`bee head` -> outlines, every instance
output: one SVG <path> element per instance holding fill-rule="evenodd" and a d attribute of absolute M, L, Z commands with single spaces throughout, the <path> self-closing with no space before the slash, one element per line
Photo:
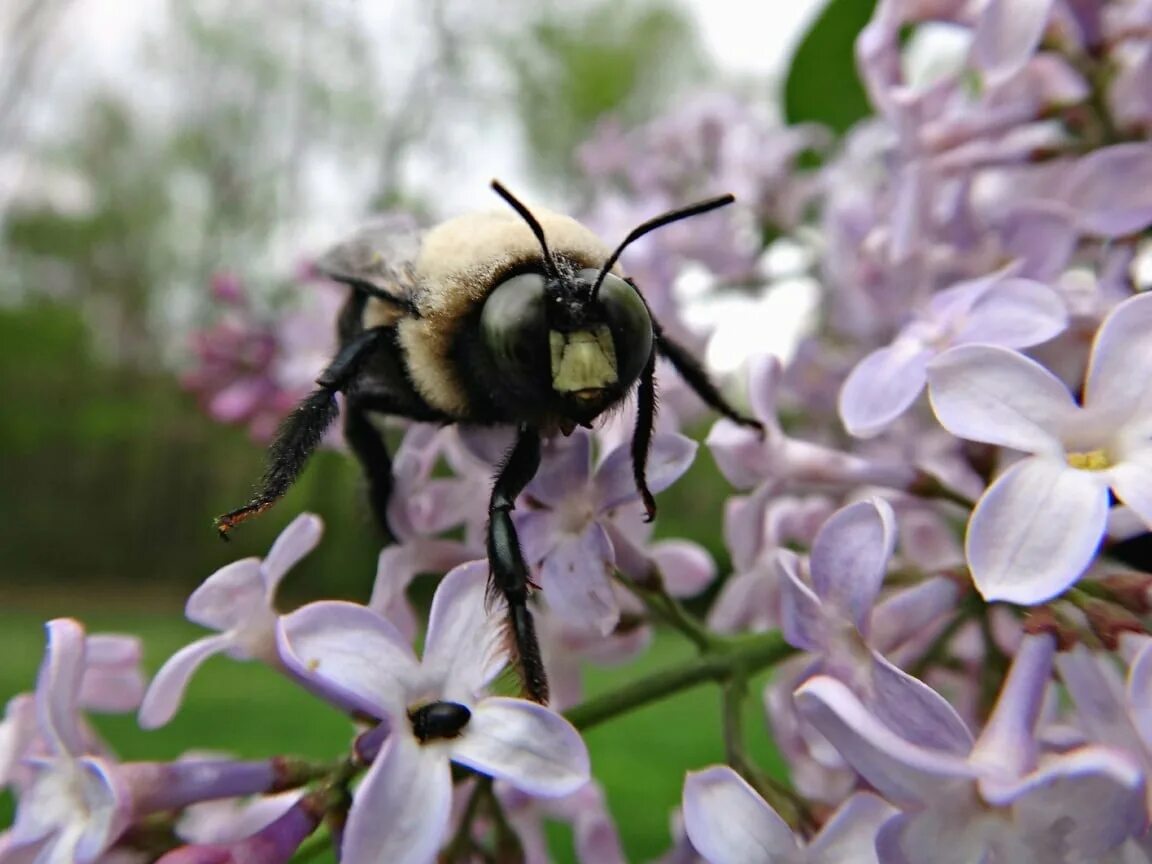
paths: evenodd
<path fill-rule="evenodd" d="M 514 382 L 531 378 L 542 383 L 547 369 L 547 394 L 539 394 L 540 398 L 561 403 L 564 415 L 579 423 L 586 423 L 624 395 L 641 374 L 650 357 L 654 341 L 652 320 L 645 302 L 632 283 L 611 272 L 623 250 L 641 236 L 664 225 L 729 204 L 734 200 L 730 194 L 662 215 L 635 228 L 598 269 L 581 269 L 552 254 L 540 223 L 524 205 L 495 180 L 491 187 L 524 219 L 539 243 L 542 255 L 539 267 L 514 273 L 498 284 L 488 296 L 481 314 L 482 340 L 501 375 Z"/>

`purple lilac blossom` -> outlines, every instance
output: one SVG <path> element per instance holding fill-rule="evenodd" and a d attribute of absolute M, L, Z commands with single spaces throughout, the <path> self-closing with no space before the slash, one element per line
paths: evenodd
<path fill-rule="evenodd" d="M 563 442 L 555 441 L 545 448 L 545 462 L 524 492 L 532 508 L 518 508 L 515 518 L 526 561 L 540 569 L 540 586 L 549 605 L 563 619 L 597 629 L 603 636 L 611 632 L 619 619 L 620 609 L 609 577 L 615 562 L 614 547 L 605 524 L 617 508 L 640 506 L 632 472 L 630 448 L 622 445 L 605 456 L 593 472 L 590 435 L 580 429 Z M 648 462 L 648 484 L 653 494 L 664 490 L 685 472 L 695 456 L 696 443 L 682 436 L 657 435 L 653 439 Z"/>
<path fill-rule="evenodd" d="M 1136 296 L 1117 306 L 1101 326 L 1094 340 L 1082 403 L 1078 404 L 1065 385 L 1039 364 L 1009 349 L 986 346 L 963 346 L 949 350 L 930 365 L 928 374 L 932 406 L 940 422 L 956 436 L 1032 453 L 1003 472 L 980 499 L 969 521 L 966 551 L 974 582 L 985 598 L 1034 605 L 1056 596 L 1073 584 L 1090 564 L 1106 527 L 1110 490 L 1152 526 L 1152 445 L 1152 406 L 1147 387 L 1152 365 L 1146 334 L 1152 329 L 1152 296 Z"/>
<path fill-rule="evenodd" d="M 551 860 L 543 823 L 545 818 L 562 822 L 571 826 L 576 860 L 590 864 L 622 864 L 626 861 L 615 824 L 608 810 L 602 789 L 596 781 L 591 781 L 571 794 L 560 798 L 535 798 L 502 782 L 495 785 L 496 795 L 504 807 L 507 819 L 516 831 L 524 852 L 523 864 L 549 864 Z"/>
<path fill-rule="evenodd" d="M 273 604 L 277 587 L 285 574 L 318 544 L 324 524 L 313 514 L 301 514 L 277 538 L 265 559 L 249 558 L 226 565 L 211 576 L 189 597 L 185 613 L 191 621 L 220 632 L 190 644 L 171 657 L 157 673 L 148 688 L 139 711 L 139 722 L 143 728 L 156 728 L 169 722 L 178 710 L 190 678 L 204 661 L 215 654 L 226 653 L 235 659 L 258 660 L 274 666 L 279 666 L 275 634 L 278 615 Z"/>
<path fill-rule="evenodd" d="M 346 290 L 326 281 L 305 286 L 302 307 L 287 314 L 260 314 L 254 307 L 251 295 L 237 277 L 227 274 L 213 279 L 213 294 L 224 307 L 218 322 L 191 335 L 191 346 L 196 365 L 184 375 L 183 385 L 197 396 L 205 413 L 222 423 L 246 425 L 256 440 L 269 441 L 282 418 L 313 388 L 313 382 L 335 352 L 335 320 Z"/>
<path fill-rule="evenodd" d="M 1001 345 L 1011 348 L 1023 348 L 1043 342 L 1063 332 L 1068 316 L 1058 293 L 1037 281 L 1013 277 L 1009 268 L 982 278 L 967 281 L 933 295 L 922 313 L 899 333 L 890 345 L 861 359 L 846 380 L 840 394 L 839 412 L 849 433 L 862 438 L 876 434 L 911 406 L 925 386 L 927 365 L 936 356 L 954 345 L 972 343 Z"/>
<path fill-rule="evenodd" d="M 95 743 L 80 711 L 87 669 L 87 641 L 82 626 L 72 619 L 57 619 L 48 623 L 48 641 L 34 696 L 36 745 L 21 754 L 29 774 L 18 790 L 17 819 L 3 841 L 15 856 L 24 848 L 36 849 L 36 862 L 85 864 L 102 858 L 134 820 L 152 813 L 179 809 L 197 801 L 263 792 L 275 787 L 281 776 L 275 760 L 244 762 L 222 759 L 187 759 L 170 763 L 120 762 Z"/>
<path fill-rule="evenodd" d="M 340 705 L 354 704 L 363 714 L 383 721 L 387 734 L 354 798 L 343 843 L 343 862 L 430 862 L 446 837 L 452 795 L 450 762 L 456 762 L 538 796 L 558 797 L 570 794 L 589 780 L 588 754 L 578 734 L 563 718 L 542 706 L 522 700 L 483 695 L 487 685 L 506 663 L 501 638 L 502 609 L 485 609 L 486 563 L 475 562 L 455 568 L 441 583 L 434 597 L 422 660 L 418 661 L 409 645 L 388 622 L 365 607 L 339 602 L 314 602 L 281 619 L 279 627 L 280 650 L 286 665 Z M 457 737 L 419 740 L 409 714 L 427 704 L 449 701 L 470 711 Z M 380 820 L 379 813 L 393 814 L 391 819 Z"/>
<path fill-rule="evenodd" d="M 694 847 L 709 864 L 839 864 L 850 861 L 854 864 L 884 864 L 875 854 L 875 838 L 880 826 L 897 811 L 876 796 L 866 792 L 859 792 L 847 798 L 809 843 L 803 843 L 770 805 L 737 773 L 727 766 L 715 766 L 688 774 L 684 784 L 683 809 L 686 832 Z"/>
<path fill-rule="evenodd" d="M 1145 830 L 1143 777 L 1137 767 L 1116 750 L 1091 745 L 1042 759 L 1034 733 L 1051 671 L 1054 643 L 1052 636 L 1028 636 L 1019 650 L 989 722 L 967 755 L 911 744 L 902 734 L 908 730 L 879 721 L 846 686 L 829 677 L 817 676 L 798 689 L 796 697 L 802 712 L 874 789 L 902 812 L 883 825 L 876 844 L 881 860 L 895 864 L 946 864 L 985 860 L 1017 864 L 1042 864 L 1071 855 L 1074 860 L 1098 860 Z"/>
<path fill-rule="evenodd" d="M 292 858 L 302 842 L 310 836 L 320 824 L 323 814 L 322 800 L 316 801 L 305 797 L 299 798 L 274 820 L 247 837 L 224 843 L 194 844 L 179 847 L 159 858 L 157 864 L 287 864 Z"/>

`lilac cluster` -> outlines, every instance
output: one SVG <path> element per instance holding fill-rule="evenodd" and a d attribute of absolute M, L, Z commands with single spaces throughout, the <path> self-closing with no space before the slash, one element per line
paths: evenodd
<path fill-rule="evenodd" d="M 300 281 L 313 283 L 300 293 L 300 304 L 290 311 L 262 309 L 256 296 L 235 273 L 220 273 L 212 278 L 211 293 L 219 311 L 213 323 L 192 333 L 190 342 L 193 364 L 183 377 L 183 386 L 196 396 L 204 413 L 219 423 L 246 426 L 256 441 L 270 441 L 281 419 L 310 391 L 313 382 L 336 349 L 334 321 L 344 293 L 334 285 L 312 277 L 308 267 L 303 267 Z"/>
<path fill-rule="evenodd" d="M 279 579 L 320 541 L 320 519 L 304 514 L 287 528 L 264 560 L 245 559 L 214 573 L 188 600 L 187 617 L 214 632 L 174 654 L 145 687 L 134 642 L 85 634 L 75 621 L 55 620 L 35 693 L 13 698 L 0 734 L 0 777 L 18 796 L 17 824 L 0 841 L 0 861 L 89 862 L 125 856 L 174 862 L 286 862 L 303 843 L 331 843 L 349 864 L 549 859 L 544 820 L 569 822 L 580 861 L 624 861 L 622 844 L 579 732 L 684 689 L 710 681 L 722 689 L 725 764 L 689 771 L 665 862 L 949 864 L 1152 863 L 1152 575 L 1124 562 L 1117 543 L 1152 530 L 1152 299 L 1141 282 L 1152 248 L 1152 4 L 1144 0 L 881 0 L 856 45 L 861 75 L 875 111 L 834 148 L 820 129 L 781 129 L 730 96 L 704 97 L 638 130 L 607 123 L 578 154 L 594 194 L 586 220 L 612 238 L 653 213 L 723 188 L 742 200 L 722 218 L 674 226 L 623 256 L 660 318 L 683 331 L 675 284 L 687 271 L 708 272 L 717 284 L 770 290 L 766 248 L 780 233 L 812 250 L 823 292 L 819 321 L 793 358 L 749 357 L 746 404 L 764 430 L 716 421 L 705 446 L 735 493 L 721 516 L 731 571 L 687 539 L 655 539 L 636 494 L 628 445 L 630 408 L 596 428 L 546 440 L 541 468 L 512 513 L 536 589 L 531 601 L 554 699 L 547 707 L 509 696 L 501 603 L 485 597 L 484 527 L 492 472 L 511 444 L 510 430 L 409 425 L 396 455 L 389 520 L 398 541 L 383 550 L 367 603 L 323 601 L 283 613 L 274 602 Z M 267 665 L 348 715 L 353 743 L 333 763 L 186 756 L 164 764 L 119 763 L 85 721 L 84 710 L 136 710 L 142 727 L 162 726 L 179 710 L 187 682 L 205 658 L 218 653 Z M 274 409 L 275 324 L 248 339 L 235 323 L 203 338 L 201 381 L 221 419 L 250 419 Z M 655 493 L 675 484 L 697 457 L 698 444 L 680 431 L 701 410 L 667 373 L 660 376 L 667 403 L 652 443 L 647 482 Z M 625 664 L 648 648 L 656 624 L 691 641 L 696 657 L 588 699 L 580 675 L 588 664 Z M 748 755 L 742 719 L 753 676 L 774 669 L 762 695 L 765 728 L 788 765 L 788 779 L 765 774 Z M 930 23 L 966 38 L 964 57 L 923 82 L 910 73 L 909 49 Z M 413 577 L 445 572 L 425 623 L 406 595 Z M 711 588 L 716 599 L 702 615 L 681 601 Z M 800 170 L 799 153 L 823 149 L 822 167 Z"/>

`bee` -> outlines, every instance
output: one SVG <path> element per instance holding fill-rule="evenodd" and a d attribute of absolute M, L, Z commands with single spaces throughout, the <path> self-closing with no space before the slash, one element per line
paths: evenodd
<path fill-rule="evenodd" d="M 656 409 L 655 363 L 664 355 L 706 404 L 738 423 L 759 428 L 757 421 L 742 416 L 729 405 L 693 355 L 665 334 L 636 286 L 617 265 L 620 255 L 633 241 L 663 226 L 732 204 L 728 194 L 660 215 L 634 228 L 613 251 L 576 220 L 544 209 L 529 209 L 496 180 L 491 187 L 512 209 L 469 214 L 444 222 L 423 235 L 385 236 L 380 229 L 366 229 L 321 257 L 316 269 L 352 289 L 338 319 L 339 351 L 316 381 L 317 387 L 284 419 L 268 451 L 266 470 L 250 502 L 217 518 L 217 529 L 224 538 L 237 524 L 268 509 L 290 488 L 339 412 L 336 393 L 344 394 L 344 434 L 366 475 L 370 504 L 383 533 L 390 538 L 386 516 L 392 481 L 390 455 L 372 417 L 384 414 L 438 424 L 462 423 L 515 426 L 517 436 L 497 472 L 489 498 L 486 542 L 491 591 L 506 598 L 510 653 L 527 697 L 546 704 L 548 687 L 528 601 L 533 586 L 511 515 L 516 499 L 539 470 L 542 438 L 585 427 L 636 390 L 637 414 L 631 445 L 634 481 L 650 522 L 657 509 L 645 477 Z"/>

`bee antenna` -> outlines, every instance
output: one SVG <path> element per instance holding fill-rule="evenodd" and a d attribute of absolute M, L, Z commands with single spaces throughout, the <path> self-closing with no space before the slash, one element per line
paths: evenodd
<path fill-rule="evenodd" d="M 497 180 L 493 179 L 490 187 L 513 208 L 529 226 L 539 243 L 543 253 L 543 257 L 548 274 L 555 279 L 558 275 L 558 269 L 547 244 L 542 226 L 528 208 Z"/>
<path fill-rule="evenodd" d="M 677 221 L 703 214 L 734 203 L 735 198 L 731 193 L 699 202 L 695 204 L 660 215 L 643 223 L 632 230 L 624 240 L 608 258 L 602 267 L 592 288 L 591 301 L 595 303 L 601 284 L 624 250 L 634 241 L 655 230 Z"/>

